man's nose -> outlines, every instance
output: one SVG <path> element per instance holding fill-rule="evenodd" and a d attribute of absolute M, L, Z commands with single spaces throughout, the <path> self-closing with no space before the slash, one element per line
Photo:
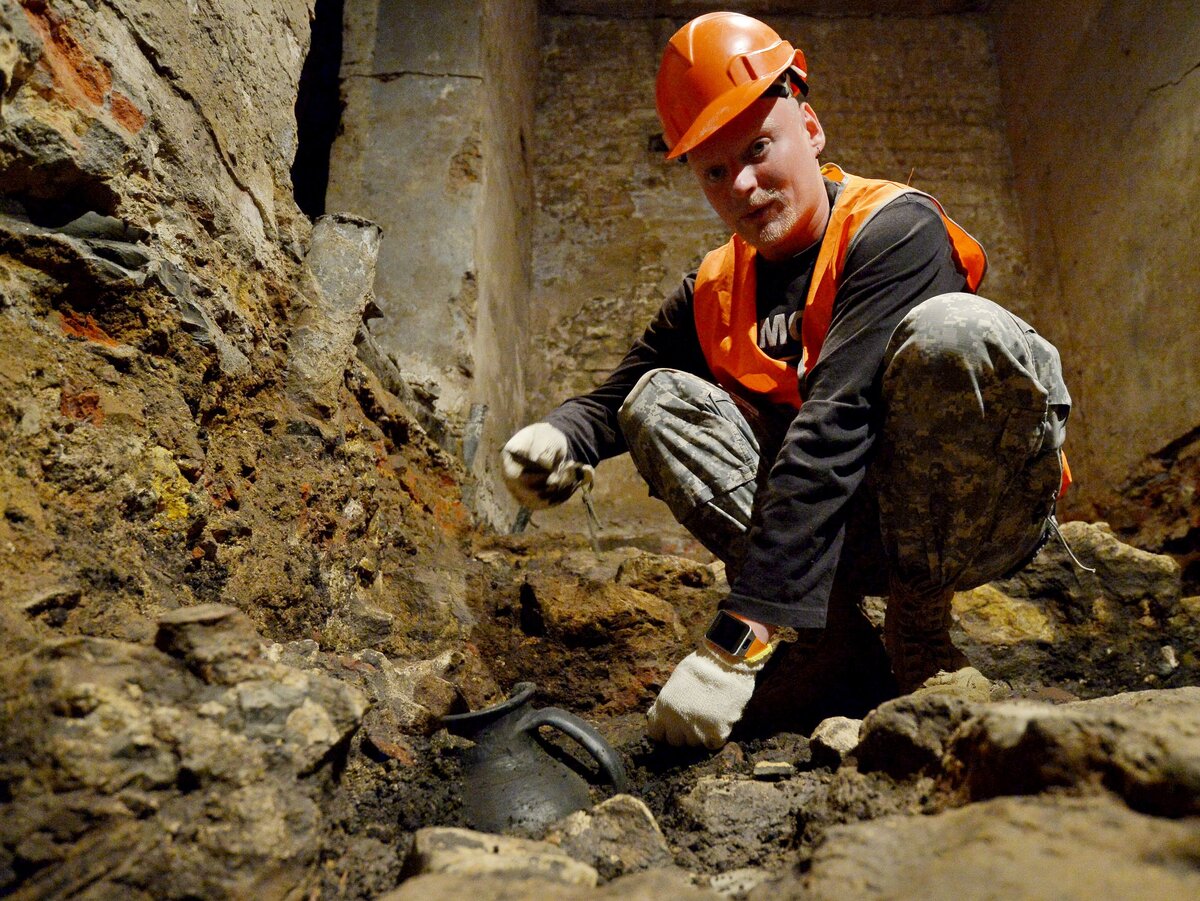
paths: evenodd
<path fill-rule="evenodd" d="M 757 180 L 755 171 L 753 166 L 742 166 L 735 174 L 732 183 L 732 189 L 735 195 L 740 196 L 750 196 L 754 191 L 757 185 Z"/>

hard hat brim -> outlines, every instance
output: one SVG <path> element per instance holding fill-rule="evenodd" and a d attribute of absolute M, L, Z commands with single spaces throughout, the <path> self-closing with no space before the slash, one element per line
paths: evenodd
<path fill-rule="evenodd" d="M 731 89 L 715 99 L 694 119 L 693 123 L 666 155 L 667 160 L 675 159 L 700 145 L 753 104 L 782 73 L 793 64 L 790 58 L 785 64 L 759 78 Z"/>

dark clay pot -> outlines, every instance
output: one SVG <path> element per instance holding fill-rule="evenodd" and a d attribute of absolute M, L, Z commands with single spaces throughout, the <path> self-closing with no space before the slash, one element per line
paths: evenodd
<path fill-rule="evenodd" d="M 592 806 L 587 780 L 551 755 L 537 738 L 538 726 L 553 726 L 578 742 L 596 762 L 617 793 L 625 790 L 627 780 L 618 754 L 592 726 L 570 712 L 554 707 L 534 709 L 530 703 L 536 689 L 532 683 L 518 683 L 507 701 L 483 710 L 443 717 L 442 722 L 451 733 L 475 742 L 463 755 L 463 804 L 467 820 L 472 827 L 484 831 L 538 833 L 553 822 L 575 811 Z"/>

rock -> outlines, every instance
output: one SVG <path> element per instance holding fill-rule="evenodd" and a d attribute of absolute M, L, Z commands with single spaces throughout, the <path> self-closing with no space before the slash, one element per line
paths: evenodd
<path fill-rule="evenodd" d="M 830 763 L 835 766 L 857 746 L 862 725 L 862 720 L 839 716 L 827 718 L 817 725 L 809 739 L 814 763 L 819 764 Z"/>
<path fill-rule="evenodd" d="M 946 768 L 950 781 L 974 800 L 1010 794 L 1030 794 L 1064 786 L 1091 791 L 1103 787 L 1119 793 L 1135 809 L 1164 816 L 1184 816 L 1200 814 L 1200 687 L 1147 691 L 1054 706 L 1023 701 L 1000 702 L 976 713 L 948 743 Z"/>
<path fill-rule="evenodd" d="M 764 760 L 755 762 L 752 773 L 754 779 L 762 781 L 773 781 L 793 776 L 796 772 L 795 765 L 786 761 L 768 761 Z"/>
<path fill-rule="evenodd" d="M 306 895 L 319 861 L 327 826 L 321 805 L 332 762 L 360 721 L 366 701 L 352 689 L 324 677 L 264 661 L 237 664 L 253 667 L 259 678 L 229 684 L 199 677 L 207 665 L 228 680 L 238 667 L 227 665 L 221 631 L 239 619 L 223 608 L 189 608 L 170 617 L 167 646 L 190 658 L 182 661 L 151 647 L 85 637 L 58 641 L 0 664 L 0 780 L 10 788 L 0 829 L 0 858 L 12 864 L 0 872 L 0 891 L 7 891 L 20 873 L 19 891 L 30 897 L 68 897 L 84 886 L 98 896 L 127 896 L 131 886 L 152 887 L 164 896 L 278 897 L 290 891 Z"/>
<path fill-rule="evenodd" d="M 761 763 L 788 763 L 796 769 L 804 769 L 810 764 L 812 759 L 811 744 L 807 736 L 799 733 L 780 731 L 764 739 L 760 748 L 751 755 L 751 759 L 756 768 Z"/>
<path fill-rule="evenodd" d="M 533 898 L 543 901 L 663 901 L 721 901 L 722 895 L 696 885 L 689 873 L 672 869 L 657 869 L 627 875 L 598 888 L 570 885 L 540 877 L 501 873 L 482 881 L 475 877 L 449 874 L 436 874 L 419 876 L 404 882 L 400 888 L 379 897 L 377 901 L 426 901 L 430 899 L 469 897 L 475 901 L 528 901 Z"/>
<path fill-rule="evenodd" d="M 659 825 L 644 802 L 629 795 L 618 794 L 587 811 L 578 811 L 551 826 L 544 837 L 545 841 L 556 845 L 573 858 L 593 866 L 605 882 L 628 873 L 673 865 L 673 857 Z"/>
<path fill-rule="evenodd" d="M 900 783 L 884 772 L 860 772 L 851 758 L 836 770 L 829 773 L 819 771 L 809 774 L 816 789 L 797 816 L 797 842 L 801 850 L 800 864 L 804 864 L 804 856 L 821 845 L 828 830 L 834 827 L 897 814 L 914 815 L 938 809 L 930 804 L 937 787 L 933 776 L 920 775 L 906 778 Z"/>
<path fill-rule="evenodd" d="M 366 694 L 373 705 L 364 724 L 370 738 L 385 743 L 395 743 L 400 735 L 428 735 L 439 729 L 442 716 L 466 711 L 468 707 L 460 682 L 478 679 L 481 665 L 469 648 L 448 650 L 434 658 L 398 664 L 377 650 L 365 649 L 348 655 L 321 651 L 311 642 L 292 642 L 285 645 L 275 645 L 269 651 L 271 656 L 297 667 L 324 673 L 351 684 Z M 478 697 L 480 686 L 474 685 L 470 687 L 472 697 Z"/>
<path fill-rule="evenodd" d="M 253 664 L 260 655 L 260 640 L 249 618 L 234 607 L 218 604 L 204 604 L 172 611 L 159 618 L 155 644 L 161 650 L 183 661 L 194 674 L 210 684 L 232 685 L 254 673 Z"/>
<path fill-rule="evenodd" d="M 933 693 L 921 695 L 919 691 L 882 704 L 867 715 L 862 724 L 859 742 L 854 752 L 859 769 L 865 772 L 882 771 L 896 778 L 903 778 L 920 773 L 935 773 L 940 771 L 945 744 L 955 730 L 975 712 L 977 705 L 952 695 Z"/>
<path fill-rule="evenodd" d="M 688 632 L 688 641 L 693 644 L 700 640 L 711 621 L 719 602 L 729 591 L 724 575 L 724 565 L 719 562 L 703 564 L 691 559 L 671 555 L 642 552 L 621 562 L 615 576 L 616 583 L 649 593 L 671 604 Z"/>
<path fill-rule="evenodd" d="M 181 268 L 168 260 L 161 260 L 149 267 L 149 274 L 175 301 L 182 328 L 199 344 L 216 352 L 220 369 L 228 377 L 242 377 L 252 368 L 246 355 L 229 337 L 219 324 L 209 302 L 199 296 L 191 276 Z"/>
<path fill-rule="evenodd" d="M 737 899 L 744 898 L 752 891 L 772 878 L 775 875 L 768 870 L 750 867 L 727 871 L 712 876 L 710 883 L 713 890 L 724 897 Z"/>
<path fill-rule="evenodd" d="M 953 611 L 959 625 L 973 642 L 994 645 L 1010 645 L 1022 642 L 1053 641 L 1057 635 L 1052 619 L 1047 615 L 1045 604 L 1009 597 L 993 584 L 989 583 L 969 591 L 955 593 L 952 604 Z"/>
<path fill-rule="evenodd" d="M 721 896 L 698 885 L 697 878 L 684 871 L 676 869 L 657 869 L 624 876 L 610 883 L 597 892 L 597 897 L 611 899 L 615 901 L 659 901 L 667 899 L 682 901 L 714 901 Z"/>
<path fill-rule="evenodd" d="M 705 866 L 722 870 L 757 865 L 769 860 L 777 862 L 781 854 L 794 843 L 796 832 L 796 815 L 817 790 L 821 780 L 802 774 L 796 778 L 777 782 L 765 782 L 744 778 L 724 776 L 705 776 L 698 780 L 694 788 L 679 800 L 679 810 L 693 826 L 702 845 L 694 849 L 698 860 Z"/>
<path fill-rule="evenodd" d="M 819 901 L 848 898 L 899 901 L 968 901 L 1001 898 L 1043 899 L 1088 898 L 1185 898 L 1200 895 L 1200 871 L 1196 867 L 1194 850 L 1200 842 L 1200 820 L 1171 821 L 1137 814 L 1105 797 L 1088 798 L 1004 798 L 930 816 L 893 816 L 865 823 L 834 828 L 814 854 L 809 874 L 789 885 L 773 884 L 771 898 Z"/>
<path fill-rule="evenodd" d="M 974 667 L 967 666 L 953 672 L 942 671 L 927 679 L 911 695 L 917 698 L 942 697 L 955 698 L 972 703 L 984 703 L 989 701 L 1003 699 L 1011 696 L 1011 690 L 1004 683 L 988 679 Z"/>
<path fill-rule="evenodd" d="M 327 415 L 338 408 L 337 395 L 347 363 L 354 352 L 354 341 L 372 292 L 382 230 L 374 223 L 348 214 L 333 214 L 320 217 L 314 225 L 311 246 L 306 262 L 314 277 L 316 289 L 298 305 L 288 349 L 288 387 L 293 396 L 313 404 L 317 412 Z"/>
<path fill-rule="evenodd" d="M 1134 618 L 1149 615 L 1159 617 L 1177 607 L 1181 594 L 1180 566 L 1167 555 L 1149 553 L 1121 542 L 1104 523 L 1067 522 L 1062 524 L 1062 535 L 1083 565 L 1092 567 L 1097 572 L 1088 572 L 1075 565 L 1059 542 L 1052 540 L 1031 564 L 1012 577 L 995 583 L 1005 594 L 1020 599 L 1055 600 L 1067 611 L 1083 615 L 1114 615 L 1118 609 L 1131 612 Z"/>
<path fill-rule="evenodd" d="M 1185 621 L 1179 565 L 1171 557 L 1148 553 L 1120 542 L 1104 523 L 1067 522 L 1061 526 L 1063 536 L 1081 562 L 1096 571 L 1090 573 L 1076 564 L 1058 539 L 1052 538 L 1030 564 L 1013 576 L 955 596 L 954 607 L 958 625 L 953 637 L 971 660 L 986 674 L 1009 682 L 1021 694 L 1032 694 L 1047 684 L 1084 696 L 1097 696 L 1162 684 L 1176 685 L 1193 683 L 1200 672 L 1200 657 L 1178 654 L 1174 666 L 1160 648 L 1195 638 L 1195 624 Z"/>
<path fill-rule="evenodd" d="M 598 879 L 597 871 L 592 867 L 573 859 L 550 843 L 473 831 L 468 829 L 428 827 L 415 832 L 413 847 L 405 863 L 404 872 L 409 876 L 440 873 L 472 877 L 476 880 L 489 879 L 497 875 L 528 877 L 569 885 L 596 886 Z"/>
<path fill-rule="evenodd" d="M 17 608 L 28 616 L 34 617 L 48 614 L 52 616 L 58 611 L 68 610 L 78 605 L 80 601 L 82 590 L 79 585 L 71 583 L 61 583 L 39 588 L 21 597 L 16 603 Z"/>
<path fill-rule="evenodd" d="M 1087 618 L 1095 618 L 1105 623 L 1118 619 L 1137 620 L 1143 617 L 1162 618 L 1178 608 L 1181 595 L 1181 578 L 1178 564 L 1170 557 L 1142 551 L 1119 541 L 1105 525 L 1070 521 L 1061 527 L 1064 538 L 1080 561 L 1096 572 L 1088 572 L 1076 566 L 1060 543 L 1052 539 L 1032 563 L 1013 577 L 994 583 L 998 589 L 1013 598 L 1056 604 L 1063 612 L 1066 621 L 1074 623 Z"/>

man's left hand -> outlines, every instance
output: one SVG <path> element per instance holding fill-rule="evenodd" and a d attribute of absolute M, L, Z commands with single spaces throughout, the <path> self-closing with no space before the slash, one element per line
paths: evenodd
<path fill-rule="evenodd" d="M 677 746 L 702 746 L 715 751 L 725 744 L 733 727 L 739 719 L 754 690 L 756 676 L 770 654 L 765 652 L 750 660 L 732 657 L 713 648 L 705 640 L 698 649 L 678 664 L 648 712 L 647 734 L 653 739 Z"/>

